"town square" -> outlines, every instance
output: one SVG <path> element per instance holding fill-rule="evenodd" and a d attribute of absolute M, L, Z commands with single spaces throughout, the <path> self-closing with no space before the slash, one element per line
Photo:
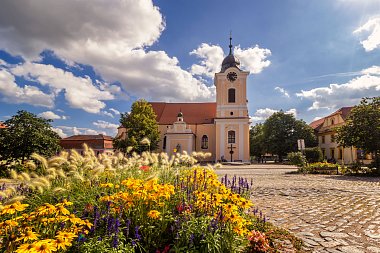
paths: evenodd
<path fill-rule="evenodd" d="M 380 33 L 380 0 L 268 0 L 208 1 L 126 0 L 71 0 L 63 1 L 29 0 L 22 1 L 2 0 L 0 6 L 0 252 L 33 253 L 72 252 L 250 252 L 254 253 L 273 252 L 380 253 Z"/>

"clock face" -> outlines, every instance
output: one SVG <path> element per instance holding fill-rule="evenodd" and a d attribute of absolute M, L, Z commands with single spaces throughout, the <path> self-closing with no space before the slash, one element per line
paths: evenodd
<path fill-rule="evenodd" d="M 230 82 L 234 82 L 237 78 L 237 74 L 234 72 L 230 72 L 227 74 L 227 78 Z"/>

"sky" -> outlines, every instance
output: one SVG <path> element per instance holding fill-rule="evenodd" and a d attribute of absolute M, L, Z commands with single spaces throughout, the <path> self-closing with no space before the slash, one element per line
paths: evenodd
<path fill-rule="evenodd" d="M 130 111 L 131 104 L 140 97 L 150 101 L 181 102 L 198 102 L 215 101 L 214 73 L 219 72 L 223 58 L 228 54 L 229 35 L 231 31 L 234 54 L 241 60 L 241 68 L 250 72 L 247 83 L 249 113 L 253 124 L 263 121 L 276 111 L 283 110 L 308 123 L 325 116 L 342 107 L 357 105 L 362 97 L 380 96 L 380 0 L 238 0 L 234 1 L 214 0 L 97 0 L 89 1 L 67 0 L 63 1 L 31 0 L 18 1 L 2 0 L 0 11 L 0 121 L 5 121 L 20 110 L 26 110 L 46 119 L 52 119 L 53 129 L 62 137 L 78 134 L 100 134 L 115 135 L 119 124 L 120 114 Z"/>

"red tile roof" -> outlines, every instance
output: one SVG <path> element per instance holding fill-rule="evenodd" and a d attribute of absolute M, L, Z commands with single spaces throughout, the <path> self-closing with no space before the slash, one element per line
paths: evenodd
<path fill-rule="evenodd" d="M 353 108 L 354 107 L 343 107 L 325 117 L 312 122 L 308 125 L 310 126 L 314 129 L 316 129 L 322 125 L 325 119 L 332 116 L 337 114 L 341 114 L 341 116 L 345 121 L 347 117 L 348 117 L 350 113 Z"/>
<path fill-rule="evenodd" d="M 322 125 L 325 119 L 326 118 L 322 118 L 317 120 L 316 120 L 310 123 L 309 126 L 313 128 L 313 129 L 317 129 L 318 127 Z"/>
<path fill-rule="evenodd" d="M 110 136 L 108 136 L 101 134 L 97 135 L 75 135 L 65 138 L 61 139 L 64 140 L 76 140 L 80 141 L 89 140 L 110 140 L 114 139 Z"/>
<path fill-rule="evenodd" d="M 176 103 L 154 102 L 150 102 L 157 116 L 157 120 L 158 124 L 169 125 L 173 124 L 177 119 L 178 112 L 182 112 L 184 121 L 189 124 L 208 124 L 213 123 L 216 116 L 216 102 L 204 103 Z"/>
<path fill-rule="evenodd" d="M 6 125 L 2 122 L 0 122 L 0 128 L 7 128 Z"/>

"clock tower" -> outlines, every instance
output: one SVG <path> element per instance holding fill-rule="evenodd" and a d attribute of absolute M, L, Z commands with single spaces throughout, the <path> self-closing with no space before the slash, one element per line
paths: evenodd
<path fill-rule="evenodd" d="M 249 72 L 240 69 L 240 61 L 234 56 L 232 48 L 232 38 L 230 37 L 229 53 L 222 62 L 221 71 L 215 74 L 214 81 L 216 88 L 216 99 L 217 109 L 215 121 L 216 131 L 216 160 L 220 160 L 248 162 L 250 161 L 249 149 L 249 127 L 250 125 L 247 102 L 246 83 Z"/>

